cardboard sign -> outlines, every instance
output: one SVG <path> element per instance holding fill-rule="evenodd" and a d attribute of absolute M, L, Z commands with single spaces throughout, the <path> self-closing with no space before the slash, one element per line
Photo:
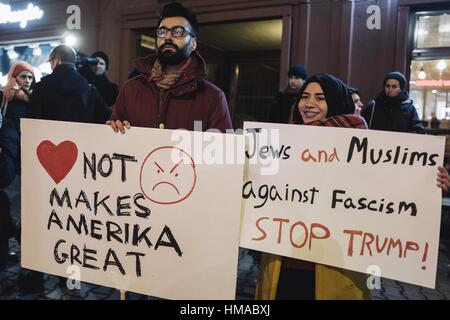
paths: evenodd
<path fill-rule="evenodd" d="M 381 276 L 432 288 L 435 286 L 441 211 L 441 189 L 436 186 L 437 168 L 442 165 L 445 137 L 366 130 L 292 125 L 281 125 L 246 122 L 244 128 L 249 139 L 247 156 L 250 164 L 243 188 L 244 208 L 241 242 L 242 247 Z"/>
<path fill-rule="evenodd" d="M 170 299 L 234 299 L 236 288 L 243 165 L 214 164 L 197 161 L 194 154 L 203 154 L 201 141 L 226 139 L 222 134 L 137 128 L 133 127 L 126 134 L 114 133 L 109 126 L 37 120 L 22 120 L 22 265 L 26 268 L 110 287 Z M 243 147 L 244 136 L 226 135 L 228 140 Z M 200 142 L 198 150 L 181 149 L 195 140 Z M 218 187 L 220 181 L 226 181 L 227 188 Z"/>

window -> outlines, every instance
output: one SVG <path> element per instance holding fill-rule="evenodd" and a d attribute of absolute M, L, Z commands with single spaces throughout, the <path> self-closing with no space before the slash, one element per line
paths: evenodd
<path fill-rule="evenodd" d="M 450 11 L 424 11 L 415 13 L 414 26 L 414 38 L 410 74 L 410 97 L 414 102 L 420 118 L 429 122 L 434 114 L 440 120 L 444 119 L 448 120 L 441 123 L 441 127 L 450 128 Z"/>

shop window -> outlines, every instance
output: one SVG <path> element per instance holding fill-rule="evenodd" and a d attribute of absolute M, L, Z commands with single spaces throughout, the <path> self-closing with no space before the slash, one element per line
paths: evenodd
<path fill-rule="evenodd" d="M 40 78 L 52 72 L 48 60 L 49 54 L 54 47 L 60 44 L 60 42 L 50 42 L 48 43 L 20 44 L 8 45 L 0 47 L 0 88 L 7 84 L 7 75 L 11 66 L 18 61 L 25 61 L 34 67 L 35 71 L 36 80 L 40 82 Z"/>
<path fill-rule="evenodd" d="M 429 124 L 432 117 L 442 120 L 441 124 L 441 128 L 450 128 L 450 28 L 450 11 L 422 11 L 414 13 L 414 33 L 413 37 L 410 76 L 410 96 L 413 100 L 418 112 L 420 118 Z"/>
<path fill-rule="evenodd" d="M 432 113 L 435 113 L 438 119 L 445 119 L 450 120 L 450 113 L 447 109 L 447 106 L 450 107 L 449 101 L 450 83 L 450 59 L 439 59 L 437 60 L 413 60 L 411 67 L 410 96 L 418 109 L 419 116 L 424 120 L 430 120 L 432 116 Z"/>
<path fill-rule="evenodd" d="M 417 48 L 427 48 L 446 47 L 450 47 L 450 14 L 446 13 L 443 13 L 439 15 L 427 15 L 419 16 L 417 22 L 417 28 L 416 32 L 417 40 Z"/>

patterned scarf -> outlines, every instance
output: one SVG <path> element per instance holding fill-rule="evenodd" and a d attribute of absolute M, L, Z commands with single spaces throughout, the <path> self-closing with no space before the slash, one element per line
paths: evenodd
<path fill-rule="evenodd" d="M 331 127 L 354 128 L 367 129 L 367 125 L 365 121 L 362 117 L 356 115 L 347 115 L 339 115 L 322 119 L 308 125 L 324 126 Z"/>
<path fill-rule="evenodd" d="M 186 69 L 187 69 L 191 62 L 191 58 L 188 58 L 180 68 L 176 72 L 168 74 L 163 70 L 163 66 L 157 58 L 152 69 L 150 77 L 150 81 L 154 82 L 157 87 L 161 90 L 166 90 L 170 88 L 177 83 L 183 74 Z"/>

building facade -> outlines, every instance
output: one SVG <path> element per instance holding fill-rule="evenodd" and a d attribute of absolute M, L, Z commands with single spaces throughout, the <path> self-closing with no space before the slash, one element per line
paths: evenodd
<path fill-rule="evenodd" d="M 382 81 L 386 73 L 396 70 L 404 73 L 411 82 L 411 96 L 417 101 L 419 114 L 426 121 L 434 111 L 440 118 L 450 118 L 450 114 L 447 110 L 450 68 L 450 2 L 439 0 L 224 0 L 217 1 L 200 0 L 180 1 L 196 13 L 200 24 L 200 53 L 204 54 L 210 65 L 208 71 L 211 77 L 227 94 L 233 116 L 245 115 L 244 119 L 265 120 L 270 99 L 276 90 L 284 88 L 287 83 L 286 72 L 291 64 L 301 63 L 306 65 L 310 74 L 322 72 L 335 74 L 349 84 L 360 89 L 365 102 L 371 101 L 382 88 Z M 158 10 L 170 1 L 112 0 L 84 0 L 74 1 L 36 0 L 33 4 L 40 7 L 44 14 L 42 19 L 30 21 L 24 30 L 16 23 L 0 24 L 0 45 L 3 49 L 2 63 L 4 71 L 10 59 L 6 57 L 12 48 L 63 41 L 68 32 L 78 38 L 77 49 L 89 54 L 97 50 L 108 52 L 111 61 L 109 75 L 112 80 L 120 84 L 127 80 L 135 58 L 154 51 L 154 32 L 158 19 Z M 80 29 L 67 30 L 69 26 L 74 27 L 74 8 L 68 9 L 73 3 L 78 7 L 81 20 Z M 11 10 L 23 10 L 30 1 L 10 1 Z M 242 111 L 240 105 L 246 105 L 251 109 Z M 436 72 L 434 64 L 440 64 Z M 260 77 L 254 77 L 256 71 Z M 42 57 L 38 62 L 45 62 Z"/>

